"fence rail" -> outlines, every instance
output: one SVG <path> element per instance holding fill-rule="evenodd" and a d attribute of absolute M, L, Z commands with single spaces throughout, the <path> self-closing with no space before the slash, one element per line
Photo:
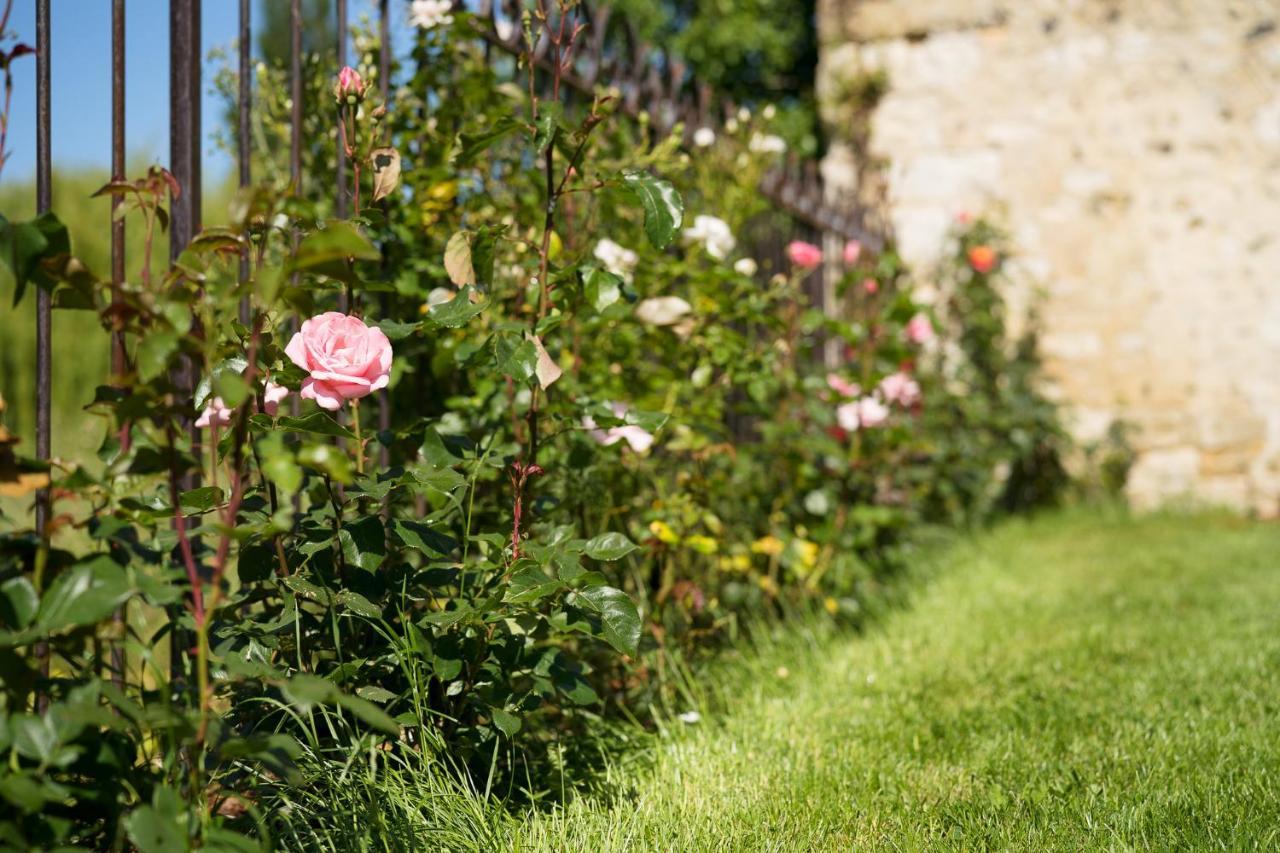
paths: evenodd
<path fill-rule="evenodd" d="M 584 45 L 560 79 L 583 96 L 605 85 L 619 90 L 622 109 L 631 116 L 647 113 L 657 134 L 667 134 L 683 121 L 686 145 L 699 127 L 719 128 L 737 111 L 734 103 L 693 78 L 678 57 L 643 43 L 625 20 L 619 26 L 608 5 L 583 4 L 577 9 L 587 27 Z M 181 189 L 171 200 L 170 257 L 176 259 L 201 229 L 202 132 L 201 97 L 201 0 L 169 0 L 170 169 Z M 833 262 L 818 268 L 805 285 L 814 304 L 831 310 L 834 257 L 845 240 L 856 240 L 872 252 L 881 250 L 885 239 L 860 205 L 828 197 L 815 161 L 790 156 L 764 176 L 758 188 L 763 198 L 792 220 L 792 235 L 820 245 Z M 38 213 L 48 211 L 51 204 L 51 1 L 36 0 L 37 89 L 36 144 Z M 237 111 L 240 126 L 236 146 L 239 186 L 251 185 L 250 120 L 252 107 L 251 48 L 251 0 L 239 0 Z M 125 179 L 125 0 L 112 0 L 111 53 L 112 106 L 111 171 L 113 180 Z M 36 450 L 39 459 L 49 461 L 51 441 L 51 302 L 48 291 L 37 289 Z M 521 55 L 520 0 L 478 0 L 474 7 L 474 35 L 487 46 L 510 56 Z M 296 192 L 302 184 L 302 0 L 289 0 L 291 113 L 290 176 Z M 390 95 L 390 0 L 378 0 L 379 81 L 384 100 Z M 111 246 L 112 287 L 119 288 L 125 277 L 125 222 L 114 215 L 121 198 L 112 201 Z M 336 0 L 337 58 L 340 66 L 347 61 L 347 0 Z M 111 372 L 118 377 L 128 369 L 123 340 L 115 333 L 112 343 Z M 544 36 L 534 48 L 533 59 L 544 71 L 554 69 L 550 40 Z M 780 268 L 786 235 L 778 235 L 761 249 L 761 256 Z M 346 209 L 343 152 L 340 145 L 335 205 L 340 217 Z M 49 494 L 42 490 L 36 500 L 36 528 L 44 532 L 49 518 Z M 179 387 L 193 394 L 197 378 L 189 364 L 177 378 Z M 380 420 L 384 428 L 391 422 L 386 392 L 379 398 Z M 609 38 L 611 24 L 622 34 L 613 42 Z M 198 454 L 199 436 L 192 426 L 192 441 Z M 242 260 L 241 275 L 248 275 L 248 258 Z"/>

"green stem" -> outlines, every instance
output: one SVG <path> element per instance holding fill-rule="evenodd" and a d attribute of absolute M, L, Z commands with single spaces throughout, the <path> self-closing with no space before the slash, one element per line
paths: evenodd
<path fill-rule="evenodd" d="M 359 408 L 359 399 L 352 399 L 352 412 L 353 426 L 356 438 L 356 465 L 357 473 L 364 474 L 364 442 L 362 438 L 362 432 Z"/>

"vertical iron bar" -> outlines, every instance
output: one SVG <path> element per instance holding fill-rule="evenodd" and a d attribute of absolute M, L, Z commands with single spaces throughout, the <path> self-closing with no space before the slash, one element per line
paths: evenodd
<path fill-rule="evenodd" d="M 389 0 L 379 0 L 379 79 L 381 102 L 384 106 L 388 105 L 390 86 L 390 55 Z M 384 388 L 378 392 L 378 421 L 380 431 L 389 431 L 391 422 L 389 391 Z M 389 466 L 389 448 L 385 445 L 381 445 L 379 453 L 380 466 L 384 469 Z M 379 302 L 382 315 L 387 316 L 389 309 L 389 297 L 385 293 L 380 295 Z"/>
<path fill-rule="evenodd" d="M 113 181 L 125 181 L 125 0 L 112 0 L 112 102 L 111 169 Z M 111 205 L 112 216 L 111 237 L 112 301 L 117 308 L 122 300 L 118 289 L 125 279 L 125 222 L 118 210 L 124 199 L 119 194 L 113 194 Z M 113 682 L 119 687 L 124 685 L 126 660 L 122 643 L 125 613 L 123 609 L 117 610 L 114 618 L 121 642 L 113 643 L 111 651 L 111 669 Z M 111 369 L 113 381 L 122 381 L 127 371 L 127 355 L 123 331 L 113 331 L 111 342 Z M 121 452 L 128 452 L 131 432 L 127 424 L 120 424 L 119 440 Z M 113 316 L 113 322 L 118 322 L 118 316 Z"/>
<path fill-rule="evenodd" d="M 170 260 L 176 260 L 198 230 L 200 214 L 200 143 L 199 97 L 200 81 L 200 0 L 170 0 L 170 168 L 181 191 L 171 199 L 170 220 Z M 193 395 L 197 380 L 192 361 L 186 358 L 171 376 L 182 400 L 184 429 L 191 435 L 191 454 L 199 460 L 201 451 L 198 431 L 194 426 Z M 184 676 L 183 653 L 191 645 L 186 631 L 177 626 L 177 612 L 170 612 L 173 625 L 170 635 L 170 675 L 172 683 L 181 683 Z M 194 488 L 198 478 L 194 473 L 187 473 L 181 478 L 180 489 L 187 490 Z M 193 324 L 192 334 L 201 334 Z"/>
<path fill-rule="evenodd" d="M 337 177 L 336 216 L 341 219 L 347 216 L 346 176 L 347 168 L 346 154 L 339 137 L 337 144 Z M 337 22 L 337 66 L 341 68 L 347 66 L 347 7 L 346 0 L 337 0 L 336 6 Z M 340 297 L 343 311 L 347 309 L 345 295 Z"/>
<path fill-rule="evenodd" d="M 240 0 L 239 11 L 239 80 L 238 103 L 239 109 L 238 130 L 239 187 L 243 190 L 251 183 L 250 140 L 252 69 L 251 64 L 251 51 L 250 0 Z M 248 281 L 250 269 L 249 250 L 247 246 L 242 252 L 240 263 L 240 281 L 243 286 Z M 241 323 L 247 326 L 251 319 L 250 297 L 245 292 L 240 301 L 239 312 Z"/>
<path fill-rule="evenodd" d="M 36 143 L 37 171 L 37 213 L 42 214 L 51 209 L 51 99 L 50 0 L 37 0 L 36 9 L 37 90 Z M 41 461 L 50 459 L 51 392 L 51 305 L 49 292 L 40 287 L 36 292 L 36 451 Z M 41 549 L 47 549 L 49 533 L 47 527 L 50 511 L 50 495 L 46 488 L 37 492 L 35 511 L 36 528 L 42 542 Z M 49 673 L 49 645 L 42 641 L 34 649 L 41 673 L 47 680 Z M 37 693 L 37 708 L 42 714 L 48 705 L 48 694 L 42 686 Z"/>
<path fill-rule="evenodd" d="M 290 175 L 294 196 L 301 196 L 301 145 L 303 108 L 302 69 L 302 41 L 301 0 L 291 0 L 290 28 L 291 48 L 290 73 L 291 93 L 291 126 Z"/>

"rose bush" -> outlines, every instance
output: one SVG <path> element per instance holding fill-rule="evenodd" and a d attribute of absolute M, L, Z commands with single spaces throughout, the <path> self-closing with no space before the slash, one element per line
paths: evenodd
<path fill-rule="evenodd" d="M 1036 469 L 1061 445 L 1051 405 L 1034 395 L 1033 351 L 1005 345 L 997 284 L 967 260 L 972 244 L 1001 245 L 984 222 L 957 233 L 955 294 L 947 305 L 922 305 L 896 255 L 849 243 L 833 258 L 799 240 L 773 258 L 764 239 L 793 227 L 755 188 L 785 149 L 764 116 L 745 111 L 684 150 L 681 129 L 659 137 L 646 117 L 620 118 L 616 91 L 570 102 L 554 73 L 504 81 L 469 33 L 472 15 L 424 0 L 412 4 L 416 43 L 390 104 L 379 104 L 373 35 L 358 30 L 356 68 L 310 69 L 307 102 L 329 104 L 323 131 L 306 135 L 306 181 L 289 187 L 283 145 L 264 145 L 255 174 L 280 177 L 237 195 L 222 226 L 206 228 L 171 266 L 112 286 L 72 263 L 67 243 L 50 239 L 31 279 L 65 309 L 91 310 L 125 339 L 129 370 L 103 383 L 93 407 L 106 425 L 98 461 L 60 460 L 52 469 L 54 521 L 42 532 L 15 518 L 0 536 L 0 663 L 6 683 L 0 742 L 10 757 L 0 788 L 14 815 L 0 818 L 0 836 L 15 844 L 237 843 L 233 832 L 269 833 L 289 821 L 290 790 L 326 785 L 327 768 L 437 755 L 474 787 L 534 798 L 572 779 L 575 734 L 609 713 L 645 718 L 688 686 L 667 675 L 754 621 L 812 605 L 854 621 L 901 562 L 916 522 L 970 520 L 1053 492 Z M 150 239 L 164 227 L 173 181 L 159 169 L 138 180 L 108 183 Z M 254 138 L 279 141 L 288 122 L 280 69 L 262 69 Z M 526 47 L 542 38 L 570 59 L 578 34 L 568 5 L 523 21 Z M 806 303 L 806 278 L 826 263 L 838 287 L 835 317 Z M 336 220 L 328 187 L 339 149 L 347 155 L 351 218 Z"/>

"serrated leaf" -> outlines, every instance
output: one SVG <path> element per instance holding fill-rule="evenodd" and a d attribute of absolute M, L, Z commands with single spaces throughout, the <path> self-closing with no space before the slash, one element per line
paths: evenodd
<path fill-rule="evenodd" d="M 671 184 L 643 170 L 633 169 L 622 172 L 623 184 L 639 202 L 644 214 L 644 227 L 651 244 L 659 250 L 669 245 L 681 227 L 683 220 L 683 201 Z"/>
<path fill-rule="evenodd" d="M 436 325 L 448 328 L 455 328 L 460 327 L 479 314 L 487 307 L 487 301 L 483 300 L 472 301 L 472 296 L 475 292 L 474 288 L 468 286 L 462 288 L 451 301 L 432 306 L 427 315 L 428 319 Z"/>
<path fill-rule="evenodd" d="M 504 599 L 507 603 L 520 604 L 533 603 L 564 588 L 564 582 L 549 577 L 536 566 L 527 566 L 512 573 Z"/>
<path fill-rule="evenodd" d="M 275 419 L 274 428 L 286 431 L 354 439 L 355 435 L 351 430 L 339 423 L 331 416 L 320 410 L 300 417 L 282 416 Z M 259 414 L 252 417 L 250 422 L 255 426 L 265 429 L 272 429 L 272 419 L 268 416 Z"/>

